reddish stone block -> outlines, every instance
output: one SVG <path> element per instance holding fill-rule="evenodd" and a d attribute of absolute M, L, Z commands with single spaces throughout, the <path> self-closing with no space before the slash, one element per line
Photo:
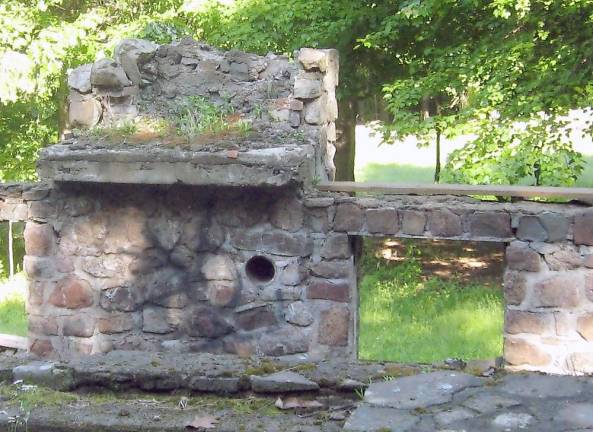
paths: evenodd
<path fill-rule="evenodd" d="M 512 305 L 518 305 L 522 302 L 525 297 L 526 291 L 526 284 L 527 286 L 525 275 L 516 271 L 507 271 L 504 275 L 504 295 L 506 303 Z"/>
<path fill-rule="evenodd" d="M 107 317 L 98 319 L 97 324 L 97 328 L 100 333 L 107 334 L 114 334 L 126 332 L 132 330 L 135 326 L 135 320 L 133 314 L 113 314 Z"/>
<path fill-rule="evenodd" d="M 51 342 L 51 340 L 47 339 L 34 339 L 30 341 L 29 352 L 35 356 L 43 358 L 48 358 L 55 354 L 55 351 Z"/>
<path fill-rule="evenodd" d="M 307 296 L 310 299 L 319 299 L 330 300 L 340 302 L 349 302 L 350 285 L 346 282 L 336 283 L 324 280 L 314 280 L 308 285 Z"/>
<path fill-rule="evenodd" d="M 93 292 L 88 282 L 84 280 L 71 277 L 67 277 L 58 282 L 56 287 L 51 294 L 48 302 L 57 307 L 72 309 L 76 309 L 88 307 L 92 305 L 94 301 L 93 297 Z"/>
<path fill-rule="evenodd" d="M 28 320 L 28 330 L 30 334 L 40 335 L 47 336 L 58 336 L 58 327 L 57 318 L 50 316 L 45 316 L 29 315 Z"/>
<path fill-rule="evenodd" d="M 577 323 L 577 330 L 580 335 L 586 340 L 593 343 L 593 314 L 589 313 L 578 318 Z"/>
<path fill-rule="evenodd" d="M 350 313 L 347 307 L 336 306 L 322 312 L 321 313 L 319 327 L 319 343 L 324 345 L 339 346 L 345 346 L 348 344 L 349 322 Z"/>
<path fill-rule="evenodd" d="M 49 224 L 39 224 L 32 222 L 28 222 L 24 231 L 25 249 L 27 255 L 40 257 L 52 255 L 55 244 L 55 237 L 53 229 Z"/>
<path fill-rule="evenodd" d="M 192 336 L 199 336 L 214 339 L 228 334 L 234 330 L 233 326 L 227 322 L 218 310 L 205 307 L 198 307 L 191 316 L 190 321 L 189 334 Z"/>
<path fill-rule="evenodd" d="M 505 332 L 511 334 L 523 333 L 540 334 L 551 331 L 554 323 L 553 315 L 544 313 L 534 313 L 516 310 L 507 310 L 505 314 Z"/>
<path fill-rule="evenodd" d="M 550 356 L 537 347 L 522 339 L 512 338 L 506 337 L 504 343 L 504 361 L 512 365 L 547 366 L 552 360 Z"/>
<path fill-rule="evenodd" d="M 63 336 L 85 337 L 89 337 L 94 334 L 95 324 L 95 319 L 88 315 L 76 315 L 72 316 L 68 316 L 63 318 L 62 325 Z"/>
<path fill-rule="evenodd" d="M 579 291 L 583 285 L 583 281 L 581 275 L 573 273 L 559 273 L 537 283 L 533 286 L 532 301 L 534 307 L 547 307 L 570 308 L 577 307 L 580 303 Z"/>
<path fill-rule="evenodd" d="M 514 270 L 520 270 L 534 272 L 540 271 L 541 265 L 541 259 L 539 253 L 529 248 L 526 244 L 512 243 L 506 250 L 506 260 L 509 267 Z"/>

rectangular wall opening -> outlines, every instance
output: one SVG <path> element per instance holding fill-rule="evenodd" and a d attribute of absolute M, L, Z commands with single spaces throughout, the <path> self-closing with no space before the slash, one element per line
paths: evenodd
<path fill-rule="evenodd" d="M 23 269 L 23 258 L 25 254 L 24 235 L 25 222 L 9 222 L 0 222 L 0 334 L 27 336 L 27 316 L 25 308 L 27 289 L 27 279 Z M 0 347 L 4 344 L 0 340 Z"/>
<path fill-rule="evenodd" d="M 435 363 L 449 359 L 474 360 L 493 360 L 502 355 L 503 339 L 504 305 L 502 282 L 504 267 L 504 243 L 416 239 L 364 238 L 361 257 L 358 262 L 358 292 L 359 306 L 358 355 L 360 360 L 391 361 L 401 363 Z"/>

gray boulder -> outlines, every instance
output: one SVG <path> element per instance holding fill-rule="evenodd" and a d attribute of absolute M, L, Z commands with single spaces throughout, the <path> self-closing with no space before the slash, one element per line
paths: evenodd
<path fill-rule="evenodd" d="M 68 77 L 68 84 L 70 88 L 84 94 L 85 93 L 91 93 L 91 74 L 92 64 L 84 64 L 72 70 Z"/>
<path fill-rule="evenodd" d="M 126 74 L 122 66 L 118 63 L 111 59 L 105 59 L 97 60 L 92 66 L 90 80 L 93 86 L 122 89 L 122 87 L 129 86 L 131 83 Z"/>

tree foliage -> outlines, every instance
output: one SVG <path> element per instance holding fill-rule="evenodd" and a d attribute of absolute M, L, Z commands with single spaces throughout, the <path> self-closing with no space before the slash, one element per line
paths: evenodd
<path fill-rule="evenodd" d="M 562 138 L 563 116 L 572 108 L 590 106 L 593 87 L 589 83 L 593 68 L 591 55 L 593 46 L 593 2 L 589 0 L 463 0 L 410 0 L 393 3 L 392 13 L 383 20 L 380 30 L 368 35 L 362 42 L 367 48 L 389 52 L 397 61 L 401 75 L 384 86 L 385 99 L 395 120 L 384 128 L 385 134 L 397 137 L 415 133 L 429 141 L 437 128 L 450 137 L 472 130 L 479 136 L 451 158 L 448 167 L 454 180 L 473 183 L 496 182 L 518 182 L 526 176 L 532 176 L 535 184 L 571 184 L 583 167 L 579 157 Z M 427 119 L 419 115 L 421 100 L 428 97 L 435 99 L 443 109 Z M 528 127 L 520 131 L 512 124 L 527 121 Z"/>
<path fill-rule="evenodd" d="M 593 89 L 589 81 L 592 71 L 593 25 L 593 0 L 333 0 L 237 0 L 233 2 L 212 0 L 5 0 L 0 3 L 0 180 L 34 178 L 35 155 L 41 146 L 55 142 L 64 123 L 65 77 L 68 69 L 112 53 L 114 42 L 125 37 L 143 37 L 162 44 L 189 35 L 224 49 L 237 48 L 264 54 L 269 51 L 288 54 L 303 46 L 339 48 L 341 55 L 341 78 L 339 98 L 352 100 L 382 91 L 394 120 L 384 127 L 389 136 L 417 135 L 427 143 L 438 133 L 450 137 L 470 131 L 478 137 L 450 158 L 448 181 L 513 183 L 529 177 L 537 184 L 570 184 L 582 168 L 582 160 L 561 137 L 567 131 L 562 118 L 570 108 L 589 107 Z"/>

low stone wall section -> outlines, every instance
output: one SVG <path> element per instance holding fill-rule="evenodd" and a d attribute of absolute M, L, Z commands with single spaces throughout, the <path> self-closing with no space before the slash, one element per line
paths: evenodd
<path fill-rule="evenodd" d="M 593 373 L 593 209 L 575 204 L 553 204 L 528 202 L 514 203 L 482 202 L 467 198 L 445 197 L 387 197 L 382 199 L 341 196 L 322 196 L 305 199 L 310 228 L 325 250 L 333 250 L 339 239 L 349 236 L 390 236 L 404 238 L 419 238 L 507 242 L 506 269 L 504 276 L 505 314 L 504 343 L 504 357 L 510 369 L 533 370 L 565 374 Z M 325 254 L 321 253 L 311 269 L 324 277 L 346 274 L 350 262 L 335 253 Z M 356 287 L 352 286 L 350 297 L 355 300 L 350 307 L 353 314 L 357 311 Z"/>

